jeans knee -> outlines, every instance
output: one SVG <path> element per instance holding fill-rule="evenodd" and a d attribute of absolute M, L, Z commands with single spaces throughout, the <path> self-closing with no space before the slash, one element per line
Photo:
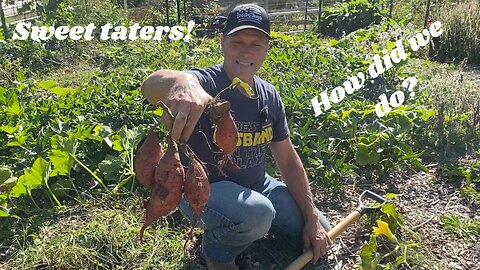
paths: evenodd
<path fill-rule="evenodd" d="M 264 236 L 269 231 L 275 216 L 275 210 L 272 204 L 268 203 L 263 205 L 258 205 L 249 210 L 249 214 L 248 214 L 240 227 L 245 228 L 245 231 L 249 231 L 249 233 L 254 240 L 258 239 Z"/>

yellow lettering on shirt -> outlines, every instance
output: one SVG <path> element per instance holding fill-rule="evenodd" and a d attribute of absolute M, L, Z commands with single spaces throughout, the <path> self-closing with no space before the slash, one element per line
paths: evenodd
<path fill-rule="evenodd" d="M 245 132 L 239 132 L 238 134 L 238 138 L 237 147 L 242 146 L 246 147 L 259 145 L 267 143 L 271 141 L 273 136 L 273 131 L 271 126 L 267 126 L 264 130 L 257 132 L 253 133 Z"/>

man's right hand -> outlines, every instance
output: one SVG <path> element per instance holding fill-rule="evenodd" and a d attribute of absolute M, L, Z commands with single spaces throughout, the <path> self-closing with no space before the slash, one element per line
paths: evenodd
<path fill-rule="evenodd" d="M 178 84 L 173 86 L 166 100 L 166 104 L 170 109 L 174 117 L 174 121 L 173 126 L 167 126 L 171 131 L 172 139 L 176 141 L 187 142 L 191 135 L 208 102 L 213 99 L 200 85 L 196 77 L 187 73 L 188 79 L 188 84 Z"/>
<path fill-rule="evenodd" d="M 166 113 L 163 114 L 162 121 L 167 128 L 171 130 L 171 136 L 174 141 L 186 142 L 190 137 L 207 104 L 212 98 L 202 87 L 195 76 L 181 71 L 162 70 L 154 73 L 147 78 L 142 85 L 142 92 L 145 98 L 152 104 L 157 104 L 160 99 L 169 107 L 174 117 L 173 122 L 168 118 Z"/>

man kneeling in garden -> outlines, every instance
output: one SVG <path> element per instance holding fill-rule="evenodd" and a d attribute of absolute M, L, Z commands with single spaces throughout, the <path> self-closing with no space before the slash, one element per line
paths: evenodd
<path fill-rule="evenodd" d="M 272 85 L 256 76 L 270 48 L 270 24 L 268 16 L 264 9 L 255 4 L 239 5 L 230 12 L 221 39 L 221 47 L 225 62 L 205 69 L 194 69 L 186 71 L 160 70 L 150 75 L 142 84 L 142 94 L 151 103 L 156 105 L 160 99 L 167 104 L 175 117 L 174 123 L 170 126 L 172 139 L 177 141 L 186 142 L 206 165 L 211 183 L 211 196 L 201 215 L 199 224 L 204 230 L 202 249 L 209 269 L 238 269 L 233 261 L 249 245 L 267 233 L 281 234 L 289 237 L 300 252 L 307 247 L 312 247 L 315 262 L 326 253 L 331 243 L 326 231 L 330 229 L 329 222 L 314 205 L 313 198 L 302 163 L 291 142 L 283 105 L 279 95 Z M 229 86 L 235 76 L 248 83 L 254 93 L 254 97 L 248 96 L 242 87 L 223 92 L 219 98 L 231 102 L 231 111 L 238 129 L 239 137 L 236 150 L 230 157 L 241 168 L 237 171 L 225 170 L 226 175 L 220 171 L 217 165 L 222 156 L 213 139 L 213 128 L 208 116 L 203 113 L 207 103 L 223 89 Z M 265 154 L 269 147 L 282 176 L 281 182 L 267 174 L 265 168 Z M 182 213 L 192 221 L 193 214 L 187 200 L 183 198 L 179 207 Z M 199 130 L 194 130 L 197 125 Z"/>

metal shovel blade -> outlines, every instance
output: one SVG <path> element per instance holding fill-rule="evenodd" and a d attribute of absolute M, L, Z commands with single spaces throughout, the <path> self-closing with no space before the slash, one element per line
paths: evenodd
<path fill-rule="evenodd" d="M 358 207 L 356 210 L 362 214 L 375 212 L 376 211 L 380 209 L 387 201 L 387 199 L 369 190 L 364 190 L 366 191 L 363 191 L 358 200 Z M 368 201 L 366 200 L 371 199 Z"/>

